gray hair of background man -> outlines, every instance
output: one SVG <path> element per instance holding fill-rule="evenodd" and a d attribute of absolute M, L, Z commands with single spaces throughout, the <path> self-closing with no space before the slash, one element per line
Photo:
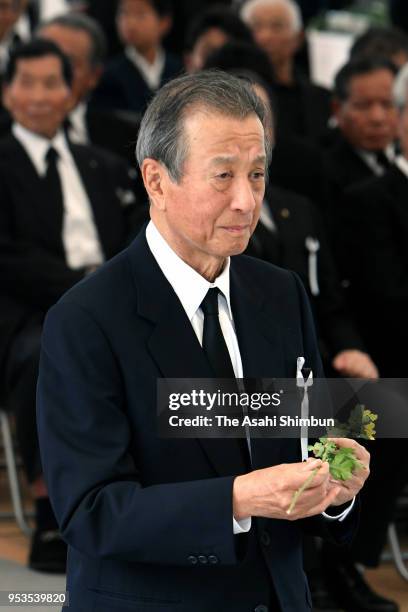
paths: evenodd
<path fill-rule="evenodd" d="M 136 156 L 140 168 L 146 158 L 155 159 L 165 166 L 172 180 L 178 184 L 183 175 L 185 161 L 188 155 L 188 142 L 184 133 L 184 124 L 187 114 L 199 109 L 222 115 L 228 118 L 244 119 L 251 115 L 256 115 L 265 128 L 267 117 L 264 104 L 256 94 L 250 84 L 237 77 L 221 71 L 209 70 L 198 73 L 179 77 L 171 81 L 159 90 L 148 107 L 141 122 L 136 148 Z M 267 158 L 266 169 L 268 166 L 271 153 L 271 146 L 265 131 L 265 146 Z"/>
<path fill-rule="evenodd" d="M 401 112 L 407 105 L 408 91 L 408 64 L 406 64 L 399 72 L 395 80 L 393 90 L 393 95 L 395 104 Z"/>
<path fill-rule="evenodd" d="M 301 11 L 297 3 L 293 0 L 248 0 L 241 6 L 240 13 L 241 17 L 244 22 L 249 25 L 252 13 L 258 6 L 264 6 L 281 5 L 286 7 L 291 18 L 294 32 L 300 32 L 303 28 L 302 16 Z"/>
<path fill-rule="evenodd" d="M 92 66 L 95 67 L 102 65 L 105 60 L 107 52 L 107 44 L 105 35 L 102 28 L 96 20 L 86 15 L 78 13 L 68 13 L 53 18 L 47 21 L 41 22 L 36 33 L 40 33 L 44 28 L 55 25 L 65 28 L 85 32 L 89 37 L 91 41 L 91 51 L 89 60 Z"/>

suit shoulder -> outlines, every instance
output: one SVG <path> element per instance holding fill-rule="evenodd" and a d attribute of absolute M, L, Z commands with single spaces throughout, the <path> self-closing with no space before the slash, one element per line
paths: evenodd
<path fill-rule="evenodd" d="M 93 160 L 107 168 L 115 168 L 119 167 L 128 168 L 127 162 L 120 156 L 114 152 L 98 146 L 94 145 L 72 144 L 71 147 L 74 156 L 80 156 L 89 160 Z"/>
<path fill-rule="evenodd" d="M 232 264 L 240 276 L 245 277 L 264 287 L 266 282 L 286 286 L 293 283 L 294 273 L 290 271 L 260 259 L 245 255 L 240 255 L 231 258 L 232 260 Z"/>

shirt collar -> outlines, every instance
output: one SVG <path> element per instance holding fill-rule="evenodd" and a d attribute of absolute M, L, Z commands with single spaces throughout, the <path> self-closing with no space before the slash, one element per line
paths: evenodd
<path fill-rule="evenodd" d="M 199 274 L 176 254 L 159 232 L 151 220 L 146 228 L 146 238 L 150 249 L 153 255 L 166 278 L 173 288 L 181 303 L 190 321 L 196 313 L 209 289 L 215 287 L 221 291 L 226 301 L 230 318 L 232 321 L 232 314 L 230 302 L 230 258 L 227 258 L 225 268 L 212 284 Z"/>
<path fill-rule="evenodd" d="M 160 47 L 157 51 L 155 60 L 151 65 L 134 47 L 128 46 L 125 49 L 125 53 L 128 58 L 140 71 L 144 79 L 152 90 L 155 90 L 159 88 L 161 82 L 161 78 L 165 65 L 165 56 L 164 52 Z"/>
<path fill-rule="evenodd" d="M 395 160 L 395 163 L 399 169 L 404 175 L 407 179 L 408 177 L 408 161 L 404 156 L 400 155 L 398 155 Z"/>
<path fill-rule="evenodd" d="M 68 146 L 63 132 L 59 130 L 52 140 L 48 139 L 33 132 L 24 127 L 20 124 L 14 123 L 12 127 L 13 136 L 22 144 L 40 175 L 46 174 L 46 162 L 45 157 L 48 150 L 51 146 L 55 148 L 59 155 L 62 159 L 70 157 Z"/>

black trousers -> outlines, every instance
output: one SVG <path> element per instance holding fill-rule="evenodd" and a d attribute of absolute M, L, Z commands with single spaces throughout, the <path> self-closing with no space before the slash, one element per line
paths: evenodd
<path fill-rule="evenodd" d="M 16 420 L 16 432 L 19 448 L 28 482 L 32 483 L 42 474 L 42 470 L 37 433 L 36 416 L 36 388 L 39 368 L 40 350 L 42 327 L 41 322 L 34 320 L 27 324 L 14 338 L 7 358 L 5 380 L 5 400 L 6 408 L 14 413 Z"/>

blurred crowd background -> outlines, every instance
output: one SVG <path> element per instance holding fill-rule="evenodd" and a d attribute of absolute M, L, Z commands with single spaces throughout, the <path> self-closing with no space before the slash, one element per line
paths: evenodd
<path fill-rule="evenodd" d="M 65 291 L 127 245 L 148 219 L 148 202 L 133 154 L 138 128 L 148 101 L 163 83 L 183 72 L 222 68 L 250 82 L 268 109 L 268 135 L 274 147 L 261 219 L 248 247 L 248 254 L 298 272 L 310 296 L 326 371 L 329 376 L 405 378 L 408 366 L 408 93 L 408 2 L 404 0 L 225 0 L 0 0 L 0 77 L 2 85 L 0 116 L 0 386 L 2 405 L 14 415 L 19 448 L 34 501 L 36 524 L 28 564 L 37 571 L 64 572 L 67 548 L 59 535 L 43 478 L 36 433 L 35 397 L 41 330 L 45 314 Z M 398 604 L 375 593 L 364 580 L 364 567 L 378 567 L 386 540 L 387 529 L 408 478 L 404 441 L 378 440 L 372 447 L 372 474 L 363 493 L 360 529 L 352 546 L 342 551 L 311 540 L 306 542 L 306 563 L 316 610 L 348 610 L 352 612 L 397 612 Z"/>

